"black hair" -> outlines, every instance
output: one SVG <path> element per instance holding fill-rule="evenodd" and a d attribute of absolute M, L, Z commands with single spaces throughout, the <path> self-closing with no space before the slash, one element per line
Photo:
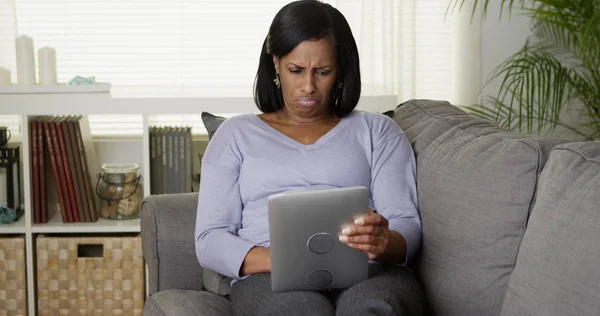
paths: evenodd
<path fill-rule="evenodd" d="M 281 92 L 274 83 L 276 73 L 273 61 L 273 55 L 281 58 L 287 55 L 300 43 L 307 40 L 319 40 L 325 38 L 330 38 L 334 44 L 337 62 L 337 80 L 332 89 L 330 98 L 332 110 L 338 117 L 342 117 L 353 111 L 357 104 L 360 97 L 361 85 L 358 49 L 349 25 L 343 15 L 334 7 L 316 0 L 302 0 L 290 3 L 283 7 L 274 18 L 262 47 L 259 61 L 259 65 L 254 84 L 254 102 L 263 113 L 274 112 L 282 108 L 284 104 Z"/>

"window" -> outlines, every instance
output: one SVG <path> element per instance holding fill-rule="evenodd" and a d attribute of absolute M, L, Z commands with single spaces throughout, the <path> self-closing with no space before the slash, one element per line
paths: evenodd
<path fill-rule="evenodd" d="M 0 0 L 0 65 L 11 69 L 14 83 L 16 79 L 14 40 L 17 34 L 26 34 L 34 39 L 35 50 L 47 45 L 57 49 L 58 82 L 67 82 L 75 76 L 95 76 L 98 82 L 111 82 L 113 97 L 251 97 L 254 78 L 262 45 L 274 15 L 288 0 L 235 1 L 157 0 L 59 0 L 55 1 L 35 0 Z M 327 0 L 347 17 L 359 47 L 364 88 L 363 95 L 396 95 L 399 101 L 415 98 L 443 99 L 452 101 L 457 99 L 457 75 L 465 72 L 465 65 L 456 65 L 457 56 L 465 54 L 456 44 L 458 38 L 464 35 L 452 14 L 445 16 L 449 0 Z M 99 135 L 116 129 L 100 129 L 105 118 L 91 117 L 92 133 Z M 124 134 L 138 129 L 118 130 Z"/>

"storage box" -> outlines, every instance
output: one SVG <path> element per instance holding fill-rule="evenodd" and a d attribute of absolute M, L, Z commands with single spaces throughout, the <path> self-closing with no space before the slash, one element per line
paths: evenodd
<path fill-rule="evenodd" d="M 25 246 L 25 241 L 23 237 L 0 237 L 0 315 L 12 316 L 23 315 L 27 315 L 27 297 L 26 288 L 27 284 L 26 277 Z"/>
<path fill-rule="evenodd" d="M 36 239 L 37 249 L 37 308 L 39 316 L 50 315 L 142 315 L 145 295 L 145 283 L 141 239 L 139 235 L 111 237 L 40 236 Z"/>

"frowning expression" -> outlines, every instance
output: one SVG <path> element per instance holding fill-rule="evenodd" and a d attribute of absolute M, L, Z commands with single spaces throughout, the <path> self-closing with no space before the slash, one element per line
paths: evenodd
<path fill-rule="evenodd" d="M 335 49 L 331 39 L 325 38 L 314 41 L 303 41 L 288 54 L 281 58 L 274 56 L 273 61 L 281 82 L 281 87 L 285 109 L 295 115 L 305 117 L 318 116 L 331 112 L 330 92 L 336 82 L 337 76 L 337 66 Z"/>

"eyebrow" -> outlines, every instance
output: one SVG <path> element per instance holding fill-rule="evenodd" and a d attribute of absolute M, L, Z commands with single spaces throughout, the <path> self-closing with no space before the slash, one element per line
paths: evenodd
<path fill-rule="evenodd" d="M 306 67 L 302 67 L 294 63 L 291 62 L 287 64 L 289 65 L 287 66 L 291 65 L 297 68 L 303 69 Z M 332 66 L 330 65 L 325 65 L 320 67 L 316 67 L 313 69 L 321 69 L 328 68 L 332 68 Z"/>

